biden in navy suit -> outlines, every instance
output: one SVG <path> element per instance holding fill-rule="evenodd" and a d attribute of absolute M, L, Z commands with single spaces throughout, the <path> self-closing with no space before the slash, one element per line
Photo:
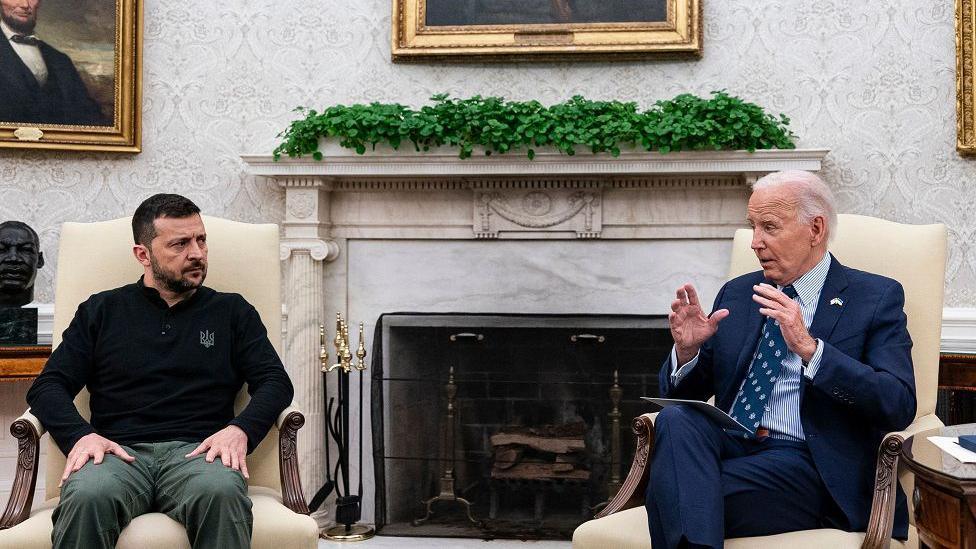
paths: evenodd
<path fill-rule="evenodd" d="M 705 315 L 691 283 L 678 288 L 670 317 L 675 348 L 659 374 L 663 397 L 702 400 L 715 397 L 715 405 L 745 423 L 746 431 L 726 431 L 693 409 L 672 405 L 657 417 L 646 506 L 654 549 L 669 547 L 722 547 L 724 539 L 826 527 L 864 532 L 870 515 L 877 450 L 885 433 L 908 427 L 917 410 L 903 289 L 896 280 L 845 267 L 826 250 L 837 217 L 829 188 L 813 173 L 793 171 L 772 174 L 756 182 L 747 215 L 754 232 L 752 246 L 763 269 L 728 281 L 718 293 L 711 314 Z M 907 538 L 907 509 L 904 493 L 898 491 L 892 536 Z M 777 370 L 765 369 L 775 349 Z M 756 381 L 768 374 L 766 387 Z"/>

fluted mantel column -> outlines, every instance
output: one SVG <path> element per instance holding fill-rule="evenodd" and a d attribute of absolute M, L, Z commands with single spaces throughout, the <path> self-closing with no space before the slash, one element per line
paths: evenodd
<path fill-rule="evenodd" d="M 337 259 L 340 247 L 329 236 L 330 227 L 329 202 L 332 183 L 319 178 L 297 177 L 282 177 L 277 180 L 286 192 L 286 215 L 283 225 L 284 231 L 280 251 L 285 273 L 285 304 L 288 317 L 285 335 L 285 364 L 296 390 L 295 401 L 305 414 L 306 424 L 299 432 L 300 471 L 306 497 L 311 498 L 324 482 L 326 467 L 324 450 L 326 417 L 323 395 L 323 387 L 319 361 L 319 324 L 329 325 L 324 309 L 324 263 Z M 326 523 L 328 506 L 323 506 L 314 515 L 323 527 Z"/>

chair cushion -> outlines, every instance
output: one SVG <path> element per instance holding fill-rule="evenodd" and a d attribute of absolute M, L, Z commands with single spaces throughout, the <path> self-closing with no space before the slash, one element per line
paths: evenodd
<path fill-rule="evenodd" d="M 573 533 L 572 549 L 650 549 L 651 545 L 648 532 L 647 516 L 643 506 L 625 510 L 600 519 L 589 521 L 579 526 Z M 728 540 L 724 546 L 728 549 L 766 549 L 778 547 L 788 547 L 792 549 L 819 549 L 827 547 L 836 548 L 848 547 L 854 549 L 860 548 L 864 534 L 847 532 L 834 529 L 818 529 L 761 537 L 739 538 Z M 897 549 L 917 548 L 918 543 L 914 527 L 909 528 L 909 540 L 905 542 L 892 541 L 891 547 Z"/>
<path fill-rule="evenodd" d="M 254 526 L 252 536 L 252 547 L 256 549 L 313 549 L 317 547 L 318 527 L 314 519 L 308 516 L 295 513 L 283 505 L 277 492 L 264 487 L 250 487 L 248 493 L 253 505 Z M 135 518 L 123 531 L 117 543 L 117 549 L 191 549 L 185 530 L 179 523 L 160 513 L 149 513 Z M 52 526 L 51 515 L 58 500 L 54 499 L 35 509 L 28 520 L 8 530 L 0 531 L 0 549 L 50 549 Z"/>
<path fill-rule="evenodd" d="M 600 549 L 612 547 L 616 549 L 650 549 L 651 545 L 649 537 L 647 514 L 642 506 L 618 512 L 602 518 L 588 521 L 577 527 L 573 534 L 572 545 L 573 549 Z"/>

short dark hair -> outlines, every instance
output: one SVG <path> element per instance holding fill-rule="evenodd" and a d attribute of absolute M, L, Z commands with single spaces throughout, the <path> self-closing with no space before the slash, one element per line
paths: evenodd
<path fill-rule="evenodd" d="M 30 234 L 33 239 L 35 246 L 40 247 L 39 234 L 31 227 L 25 223 L 20 221 L 6 221 L 1 223 L 0 224 L 0 230 L 10 227 L 11 228 L 18 228 L 26 231 Z"/>
<path fill-rule="evenodd" d="M 136 210 L 132 219 L 132 227 L 134 242 L 148 247 L 156 234 L 154 220 L 162 217 L 179 218 L 185 218 L 200 213 L 200 208 L 187 198 L 176 194 L 161 193 L 152 196 L 143 201 Z"/>

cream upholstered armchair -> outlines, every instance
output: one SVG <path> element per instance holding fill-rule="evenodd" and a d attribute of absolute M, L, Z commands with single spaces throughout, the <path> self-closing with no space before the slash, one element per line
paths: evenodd
<path fill-rule="evenodd" d="M 726 546 L 732 549 L 787 547 L 794 549 L 844 548 L 917 547 L 918 543 L 911 503 L 909 507 L 910 522 L 908 542 L 890 541 L 897 478 L 906 494 L 912 494 L 913 478 L 905 467 L 899 467 L 899 456 L 903 440 L 915 433 L 943 425 L 935 415 L 946 254 L 946 230 L 944 225 L 907 225 L 859 215 L 840 215 L 837 234 L 829 250 L 846 266 L 889 276 L 901 282 L 905 290 L 908 327 L 914 343 L 912 354 L 915 374 L 918 407 L 915 420 L 905 431 L 887 434 L 879 448 L 874 499 L 867 533 L 850 533 L 832 529 L 809 530 L 763 537 L 728 539 Z M 578 527 L 573 536 L 573 549 L 648 549 L 650 545 L 647 517 L 643 506 L 648 477 L 648 456 L 653 443 L 655 414 L 646 414 L 634 419 L 634 430 L 638 439 L 636 455 L 627 479 L 613 500 L 596 518 Z M 751 230 L 740 230 L 735 233 L 729 278 L 759 269 L 758 262 L 750 248 Z"/>
<path fill-rule="evenodd" d="M 299 478 L 296 445 L 297 430 L 304 424 L 304 415 L 290 407 L 285 410 L 267 436 L 248 458 L 250 497 L 253 503 L 254 523 L 252 541 L 254 548 L 309 549 L 317 546 L 318 530 L 316 523 L 308 514 Z M 55 347 L 80 303 L 93 293 L 133 282 L 142 274 L 142 268 L 132 256 L 131 217 L 96 223 L 64 223 L 61 233 L 55 299 L 54 342 Z M 257 309 L 277 350 L 280 346 L 280 266 L 277 225 L 241 223 L 212 217 L 204 217 L 210 251 L 207 285 L 219 290 L 240 293 Z M 10 499 L 0 521 L 0 548 L 51 548 L 52 514 L 59 495 L 58 484 L 66 459 L 53 442 L 48 441 L 45 477 L 46 501 L 32 510 L 32 500 L 38 473 L 39 440 L 45 429 L 29 411 L 14 422 L 10 430 L 19 441 L 19 459 Z M 136 518 L 122 531 L 117 547 L 130 549 L 189 548 L 190 544 L 182 526 L 162 513 L 150 513 Z M 89 416 L 88 393 L 84 389 L 74 401 L 83 415 Z M 242 389 L 237 402 L 238 411 L 246 401 L 247 391 Z"/>

